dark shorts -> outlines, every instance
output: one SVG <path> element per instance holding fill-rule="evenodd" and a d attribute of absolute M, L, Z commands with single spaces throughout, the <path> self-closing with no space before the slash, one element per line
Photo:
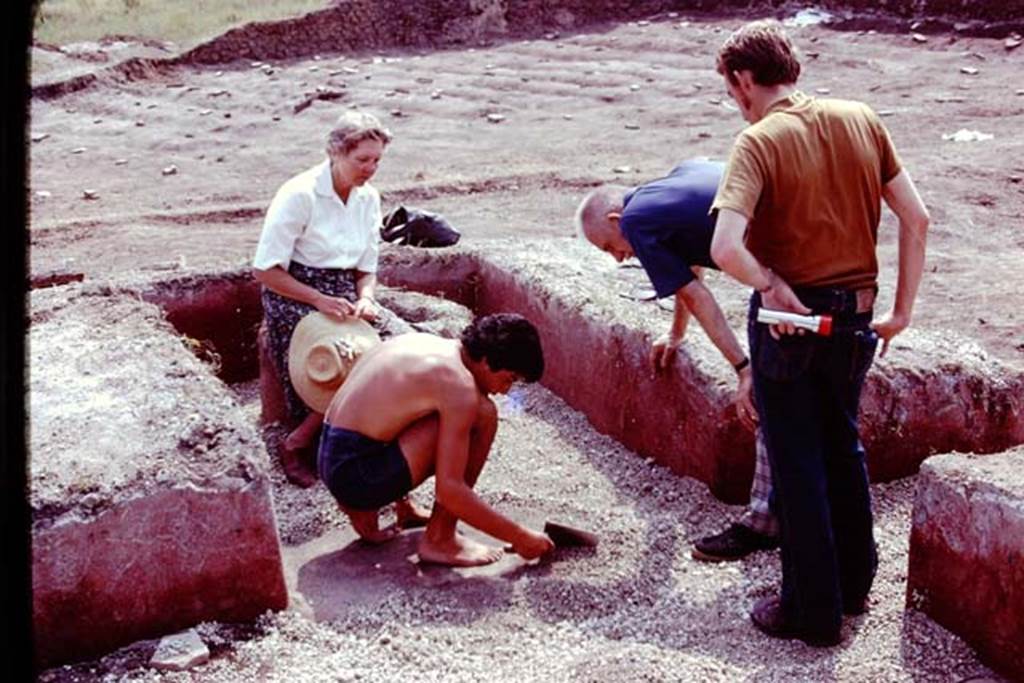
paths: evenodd
<path fill-rule="evenodd" d="M 397 441 L 386 443 L 369 438 L 357 432 L 324 424 L 317 458 L 319 476 L 340 504 L 350 508 L 362 510 L 373 510 L 378 509 L 405 496 L 412 488 L 411 473 Z"/>

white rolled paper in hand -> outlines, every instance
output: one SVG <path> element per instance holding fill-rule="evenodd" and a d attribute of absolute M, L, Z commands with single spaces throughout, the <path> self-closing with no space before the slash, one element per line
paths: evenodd
<path fill-rule="evenodd" d="M 823 336 L 830 336 L 832 329 L 832 318 L 828 315 L 803 315 L 770 309 L 760 308 L 757 314 L 757 321 L 766 324 L 777 324 L 788 323 Z"/>

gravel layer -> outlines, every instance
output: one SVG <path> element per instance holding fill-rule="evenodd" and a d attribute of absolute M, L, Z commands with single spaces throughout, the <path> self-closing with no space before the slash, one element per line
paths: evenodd
<path fill-rule="evenodd" d="M 246 625 L 202 624 L 198 630 L 212 652 L 210 662 L 187 672 L 160 672 L 147 666 L 157 641 L 140 642 L 97 661 L 45 671 L 41 681 L 676 681 L 960 681 L 977 675 L 999 680 L 965 643 L 923 615 L 904 608 L 907 551 L 914 478 L 873 486 L 881 564 L 867 615 L 847 620 L 839 648 L 816 650 L 796 641 L 773 641 L 754 630 L 746 613 L 754 600 L 775 590 L 780 580 L 777 553 L 759 553 L 739 563 L 701 564 L 690 557 L 691 540 L 725 527 L 741 510 L 716 501 L 698 481 L 676 476 L 594 431 L 584 417 L 541 386 L 531 386 L 500 400 L 501 425 L 492 455 L 477 487 L 485 499 L 513 517 L 538 524 L 550 518 L 596 531 L 602 539 L 597 551 L 562 550 L 555 561 L 533 565 L 517 564 L 497 575 L 481 576 L 444 569 L 418 571 L 411 582 L 408 562 L 397 556 L 366 578 L 366 593 L 343 598 L 329 619 L 315 620 L 303 595 L 294 595 L 293 607 Z M 323 486 L 304 491 L 288 485 L 274 464 L 275 504 L 286 557 L 348 527 Z M 236 387 L 241 402 L 255 422 L 259 412 L 258 388 L 251 383 Z M 376 552 L 352 544 L 329 554 Z M 408 532 L 392 543 L 412 547 L 416 532 Z M 263 431 L 271 449 L 280 435 L 273 427 Z M 430 491 L 415 494 L 421 503 L 430 503 Z M 323 557 L 308 561 L 302 573 Z"/>

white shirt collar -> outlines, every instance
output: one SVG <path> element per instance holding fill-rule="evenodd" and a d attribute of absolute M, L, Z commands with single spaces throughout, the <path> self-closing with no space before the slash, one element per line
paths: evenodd
<path fill-rule="evenodd" d="M 316 193 L 326 197 L 337 196 L 333 186 L 330 160 L 328 159 L 321 163 L 317 176 L 315 186 Z"/>

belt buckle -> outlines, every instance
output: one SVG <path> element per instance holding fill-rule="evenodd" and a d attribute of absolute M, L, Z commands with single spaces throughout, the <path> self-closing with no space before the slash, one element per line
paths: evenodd
<path fill-rule="evenodd" d="M 856 313 L 864 313 L 872 310 L 876 295 L 876 290 L 872 288 L 857 289 L 855 293 L 856 299 Z"/>

